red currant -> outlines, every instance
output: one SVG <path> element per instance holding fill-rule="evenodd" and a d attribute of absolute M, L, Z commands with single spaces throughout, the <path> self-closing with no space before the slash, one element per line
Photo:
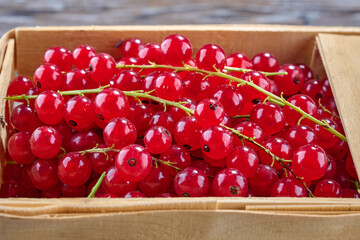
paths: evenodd
<path fill-rule="evenodd" d="M 137 138 L 136 128 L 135 128 L 134 124 L 129 121 L 128 119 L 124 118 L 116 118 L 109 122 L 109 123 L 105 128 L 103 132 L 103 134 L 104 140 L 107 146 L 112 147 L 116 149 L 121 149 L 126 146 L 130 144 L 134 144 Z"/>
<path fill-rule="evenodd" d="M 51 125 L 57 124 L 58 123 L 63 119 L 64 115 L 64 100 L 62 96 L 61 95 L 54 91 L 44 91 L 38 95 L 35 101 L 35 109 L 38 116 L 40 120 L 46 124 Z"/>
<path fill-rule="evenodd" d="M 91 173 L 91 166 L 88 159 L 84 156 L 79 153 L 78 153 L 72 152 L 74 153 L 69 153 L 62 157 L 58 165 L 58 170 L 57 170 L 59 178 L 62 182 L 72 187 L 78 187 L 82 185 L 87 182 L 87 181 L 90 177 Z"/>
<path fill-rule="evenodd" d="M 62 144 L 60 135 L 54 128 L 47 126 L 42 126 L 38 128 L 32 133 L 30 140 L 30 144 L 32 153 L 39 158 L 45 159 L 49 159 L 55 157 L 58 153 Z"/>
<path fill-rule="evenodd" d="M 46 64 L 42 65 L 36 69 L 33 78 L 33 82 L 34 82 L 37 89 L 42 92 L 42 91 L 51 90 L 56 90 L 62 89 L 63 85 L 64 85 L 64 81 L 61 70 L 56 66 L 52 64 Z"/>
<path fill-rule="evenodd" d="M 188 62 L 191 59 L 192 55 L 192 47 L 190 41 L 185 37 L 181 35 L 175 34 L 174 35 L 170 35 L 165 38 L 161 44 L 161 49 L 167 62 L 171 65 L 176 66 L 183 66 L 183 64 Z"/>
<path fill-rule="evenodd" d="M 222 127 L 218 126 L 214 126 L 205 130 L 202 134 L 202 135 L 200 139 L 200 144 L 204 155 L 205 155 L 213 159 L 222 159 L 228 156 L 231 152 L 233 148 L 233 137 L 231 133 L 227 130 Z"/>
<path fill-rule="evenodd" d="M 72 57 L 72 53 L 68 50 L 62 47 L 55 47 L 48 49 L 45 53 L 43 59 L 44 64 L 50 63 L 55 65 L 58 66 L 61 71 L 68 71 L 71 69 L 73 61 Z"/>
<path fill-rule="evenodd" d="M 233 197 L 237 196 L 239 197 L 243 197 L 247 196 L 248 187 L 248 183 L 247 180 L 239 170 L 232 168 L 228 168 L 221 170 L 215 177 L 213 183 L 213 189 L 215 196 L 222 197 Z"/>
<path fill-rule="evenodd" d="M 89 66 L 90 77 L 95 81 L 101 83 L 107 83 L 113 78 L 117 71 L 116 68 L 116 63 L 112 56 L 108 54 L 104 53 L 99 53 L 90 59 Z"/>
<path fill-rule="evenodd" d="M 148 129 L 144 136 L 144 143 L 146 147 L 149 151 L 150 152 L 154 154 L 160 154 L 166 151 L 170 148 L 172 142 L 172 138 L 171 135 L 168 130 L 163 127 L 159 126 L 155 126 L 153 127 Z"/>
<path fill-rule="evenodd" d="M 92 46 L 86 45 L 80 45 L 72 52 L 73 62 L 73 63 L 76 68 L 83 69 L 87 68 L 92 57 L 96 56 L 96 52 Z"/>
<path fill-rule="evenodd" d="M 32 182 L 36 188 L 41 190 L 42 191 L 47 191 L 52 189 L 56 186 L 59 181 L 59 179 L 57 173 L 57 164 L 55 160 L 49 159 L 38 159 L 31 165 L 30 170 L 30 177 Z"/>
<path fill-rule="evenodd" d="M 180 197 L 202 197 L 207 195 L 209 187 L 209 184 L 208 179 L 204 173 L 200 170 L 195 168 L 189 167 L 181 171 L 175 176 L 174 183 L 174 188 L 176 192 L 176 194 Z"/>
<path fill-rule="evenodd" d="M 225 64 L 225 60 L 226 56 L 224 50 L 220 47 L 218 45 L 212 44 L 208 44 L 206 45 L 205 45 L 199 49 L 196 55 L 196 64 L 199 69 L 202 69 L 210 71 L 215 71 L 215 68 L 221 70 L 224 68 Z"/>
<path fill-rule="evenodd" d="M 86 130 L 90 128 L 94 125 L 96 117 L 92 101 L 88 98 L 84 96 L 76 96 L 67 101 L 65 105 L 65 119 L 68 125 L 72 128 L 79 131 L 84 130 Z"/>

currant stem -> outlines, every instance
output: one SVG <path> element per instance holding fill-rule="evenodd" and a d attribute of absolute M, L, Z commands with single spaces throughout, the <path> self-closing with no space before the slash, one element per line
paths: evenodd
<path fill-rule="evenodd" d="M 229 118 L 231 119 L 244 118 L 250 118 L 250 115 L 237 115 L 235 116 Z"/>
<path fill-rule="evenodd" d="M 182 169 L 175 166 L 172 164 L 176 164 L 177 163 L 164 161 L 163 160 L 153 157 L 152 156 L 152 160 L 156 163 L 159 163 L 173 168 L 178 171 L 182 170 Z"/>
<path fill-rule="evenodd" d="M 248 69 L 232 67 L 225 66 L 224 69 L 228 70 L 229 71 L 239 72 L 246 73 L 251 71 L 255 71 L 252 69 Z M 258 71 L 261 73 L 266 76 L 285 75 L 287 75 L 287 72 L 268 72 Z"/>
<path fill-rule="evenodd" d="M 102 183 L 103 180 L 106 174 L 106 172 L 103 172 L 102 174 L 92 189 L 90 193 L 87 198 L 94 198 L 95 195 L 98 189 Z"/>
<path fill-rule="evenodd" d="M 171 69 L 177 71 L 191 71 L 198 72 L 206 74 L 210 76 L 215 76 L 227 79 L 233 81 L 237 82 L 243 85 L 247 85 L 251 87 L 268 96 L 270 101 L 277 103 L 281 103 L 280 106 L 284 106 L 285 105 L 293 109 L 298 112 L 306 118 L 312 121 L 321 126 L 335 135 L 347 143 L 347 140 L 345 136 L 331 127 L 326 123 L 319 120 L 310 115 L 296 106 L 292 104 L 285 100 L 282 96 L 280 97 L 262 88 L 250 81 L 250 82 L 244 80 L 227 74 L 223 73 L 219 70 L 216 70 L 216 72 L 200 69 L 196 67 L 192 67 L 188 65 L 184 65 L 184 67 L 177 67 L 166 65 L 160 65 L 153 63 L 149 63 L 152 65 L 117 65 L 117 68 L 132 68 L 151 69 L 158 68 Z"/>

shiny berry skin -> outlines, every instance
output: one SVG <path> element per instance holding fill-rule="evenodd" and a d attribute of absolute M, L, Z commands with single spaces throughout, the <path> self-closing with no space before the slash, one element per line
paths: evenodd
<path fill-rule="evenodd" d="M 35 112 L 30 106 L 23 104 L 20 105 L 14 108 L 11 114 L 10 120 L 12 124 L 15 128 L 16 129 L 21 132 L 31 132 L 41 125 L 41 123 L 37 116 Z"/>
<path fill-rule="evenodd" d="M 253 69 L 253 64 L 251 60 L 243 53 L 234 53 L 230 55 L 225 59 L 225 66 L 230 67 L 240 68 L 249 69 Z M 239 77 L 244 73 L 239 72 L 232 72 L 235 76 Z"/>
<path fill-rule="evenodd" d="M 190 166 L 194 168 L 200 169 L 200 170 L 204 172 L 204 174 L 208 177 L 215 177 L 215 168 L 213 167 L 207 162 L 203 160 L 194 160 L 196 161 L 192 161 Z"/>
<path fill-rule="evenodd" d="M 254 106 L 257 104 L 261 103 L 266 97 L 266 95 L 253 88 L 249 86 L 243 85 L 242 85 L 238 87 L 238 88 L 244 100 L 244 104 L 242 110 L 242 114 L 249 114 Z M 265 77 L 262 73 L 255 71 L 251 71 L 242 75 L 241 78 L 242 79 L 248 82 L 252 82 L 256 85 L 268 91 L 270 90 L 270 83 L 266 76 Z"/>
<path fill-rule="evenodd" d="M 7 90 L 7 96 L 19 95 L 26 94 L 30 89 L 34 87 L 32 82 L 29 78 L 22 76 L 18 76 L 11 81 Z"/>
<path fill-rule="evenodd" d="M 160 155 L 160 159 L 163 161 L 167 162 L 171 162 L 172 164 L 178 168 L 183 169 L 190 167 L 191 163 L 191 157 L 189 151 L 187 150 L 183 147 L 176 145 L 171 145 L 169 149 L 165 152 Z M 164 164 L 160 164 L 160 168 L 164 170 L 168 175 L 174 177 L 177 173 L 177 171 L 173 168 Z"/>
<path fill-rule="evenodd" d="M 327 154 L 328 167 L 325 173 L 320 179 L 313 181 L 313 183 L 316 183 L 322 181 L 320 180 L 329 179 L 333 179 L 335 177 L 336 173 L 336 162 L 334 158 L 331 155 Z"/>
<path fill-rule="evenodd" d="M 328 198 L 330 197 L 337 198 L 341 197 L 341 187 L 339 183 L 338 183 L 334 180 L 329 179 L 325 179 L 318 183 L 315 188 L 314 195 L 317 197 L 324 197 Z"/>
<path fill-rule="evenodd" d="M 168 130 L 163 127 L 159 126 L 155 126 L 154 127 L 147 129 L 149 130 L 145 133 L 143 141 L 146 147 L 150 153 L 155 154 L 160 154 L 166 151 L 170 148 L 172 142 L 172 138 L 171 135 Z"/>
<path fill-rule="evenodd" d="M 64 147 L 67 151 L 71 148 L 69 147 L 70 143 L 70 140 L 72 136 L 72 129 L 64 122 L 66 121 L 62 121 L 59 123 L 50 127 L 52 127 L 60 134 L 62 143 L 62 147 Z"/>
<path fill-rule="evenodd" d="M 30 143 L 31 133 L 27 132 L 18 132 L 20 133 L 16 133 L 10 137 L 7 147 L 8 147 L 8 152 L 12 160 L 17 162 L 21 164 L 28 164 L 34 161 L 36 158 L 33 154 L 31 150 Z"/>
<path fill-rule="evenodd" d="M 125 91 L 139 90 L 141 87 L 141 80 L 140 76 L 136 72 L 129 70 L 123 70 L 125 71 L 121 71 L 111 82 L 110 80 L 110 86 L 117 89 Z"/>
<path fill-rule="evenodd" d="M 294 95 L 287 100 L 290 103 L 299 108 L 310 115 L 313 116 L 316 114 L 317 110 L 317 106 L 311 98 L 306 95 L 300 94 L 296 94 L 298 95 Z M 283 110 L 285 115 L 287 124 L 291 126 L 293 126 L 297 125 L 298 121 L 301 117 L 302 115 L 291 108 L 287 106 L 284 106 Z M 311 120 L 304 119 L 301 123 L 304 124 Z"/>
<path fill-rule="evenodd" d="M 291 95 L 298 93 L 302 88 L 305 80 L 304 74 L 302 72 L 300 68 L 295 65 L 290 64 L 286 64 L 281 66 L 280 65 L 279 71 L 282 72 L 287 72 L 287 75 L 277 75 L 273 78 L 276 83 L 278 87 L 280 92 L 283 92 L 283 94 L 288 96 Z"/>
<path fill-rule="evenodd" d="M 301 64 L 296 64 L 301 70 L 304 75 L 305 81 L 305 82 L 314 78 L 314 75 L 311 69 L 311 68 L 304 64 L 303 64 L 299 63 Z"/>
<path fill-rule="evenodd" d="M 172 72 L 164 72 L 157 77 L 155 81 L 155 91 L 158 97 L 162 98 L 167 100 L 174 101 L 178 99 L 182 96 L 183 92 L 183 86 L 181 77 L 177 74 Z"/>
<path fill-rule="evenodd" d="M 175 123 L 175 122 L 172 116 L 169 112 L 157 112 L 157 113 L 153 115 L 149 123 L 149 127 L 157 126 L 161 126 L 163 127 L 169 131 L 171 135 L 173 135 L 173 131 Z"/>
<path fill-rule="evenodd" d="M 264 53 L 260 53 L 254 56 L 252 60 L 253 65 L 253 69 L 254 69 L 258 71 L 270 72 L 274 72 L 278 71 L 279 65 L 278 66 L 278 61 L 276 57 L 270 53 L 266 52 L 262 52 Z"/>
<path fill-rule="evenodd" d="M 45 91 L 41 93 L 40 93 L 35 100 L 35 102 L 34 106 L 39 119 L 46 124 L 50 125 L 54 125 L 58 123 L 63 119 L 64 115 L 64 100 L 62 96 L 56 92 L 54 91 Z"/>
<path fill-rule="evenodd" d="M 140 89 L 145 91 L 146 92 L 150 91 L 155 89 L 155 81 L 157 78 L 162 72 L 158 71 L 154 71 L 154 72 L 149 73 L 145 78 L 141 80 L 141 84 Z"/>
<path fill-rule="evenodd" d="M 203 74 L 195 72 L 189 72 L 182 78 L 183 82 L 184 89 L 183 96 L 189 98 L 190 98 L 196 101 L 200 101 L 205 98 L 209 98 L 211 95 L 214 89 L 214 84 L 211 84 L 211 80 L 207 79 Z"/>
<path fill-rule="evenodd" d="M 83 69 L 87 68 L 92 57 L 93 57 L 96 55 L 96 51 L 95 50 L 92 46 L 86 45 L 81 45 L 74 49 L 74 50 L 72 53 L 73 60 L 73 64 L 76 68 Z"/>
<path fill-rule="evenodd" d="M 68 71 L 71 69 L 73 61 L 72 57 L 72 53 L 68 50 L 62 47 L 55 47 L 48 49 L 45 53 L 43 59 L 44 64 L 50 63 L 56 65 L 62 71 Z"/>
<path fill-rule="evenodd" d="M 85 185 L 78 186 L 74 187 L 75 186 L 70 186 L 61 182 L 60 181 L 59 186 L 60 192 L 62 196 L 62 197 L 69 198 L 81 197 L 85 197 L 86 193 L 86 189 Z"/>
<path fill-rule="evenodd" d="M 63 88 L 65 91 L 74 90 L 85 89 L 96 88 L 100 85 L 97 82 L 93 81 L 90 77 L 89 72 L 86 71 L 81 69 L 72 69 L 71 71 L 67 72 L 64 76 L 64 84 Z"/>
<path fill-rule="evenodd" d="M 261 128 L 262 129 L 265 136 L 269 136 L 275 134 L 279 132 L 284 128 L 285 124 L 285 117 L 282 108 L 277 105 L 273 103 L 267 102 L 268 103 L 261 104 L 257 104 L 253 109 L 250 114 L 250 121 L 257 123 Z"/>
<path fill-rule="evenodd" d="M 125 147 L 121 149 L 121 150 L 116 157 L 115 161 L 115 165 L 118 171 L 123 179 L 133 182 L 138 182 L 146 178 L 150 174 L 152 167 L 152 159 L 151 155 L 148 150 L 141 146 L 136 144 L 132 144 Z"/>
<path fill-rule="evenodd" d="M 140 61 L 142 64 L 146 65 L 150 64 L 150 62 L 158 64 L 164 64 L 166 63 L 164 54 L 163 53 L 159 44 L 151 43 L 147 43 L 149 44 L 145 44 L 143 48 L 140 51 L 139 49 L 138 57 Z"/>
<path fill-rule="evenodd" d="M 214 192 L 215 196 L 222 197 L 243 197 L 247 196 L 248 188 L 248 184 L 247 180 L 239 170 L 232 168 L 227 168 L 222 170 L 215 176 L 212 187 Z"/>
<path fill-rule="evenodd" d="M 226 55 L 223 49 L 217 45 L 213 44 L 207 44 L 202 47 L 197 51 L 196 56 L 196 64 L 199 69 L 202 69 L 210 71 L 215 71 L 215 68 L 219 70 L 221 70 L 224 68 Z"/>
<path fill-rule="evenodd" d="M 327 157 L 324 150 L 320 147 L 312 144 L 302 146 L 293 153 L 292 161 L 292 165 L 294 173 L 298 176 L 303 177 L 309 180 L 315 180 L 321 178 L 325 173 L 328 167 Z"/>
<path fill-rule="evenodd" d="M 339 141 L 340 141 L 338 137 L 333 134 L 323 127 L 317 124 L 314 127 L 314 131 L 317 136 L 317 144 L 321 147 L 326 150 L 331 148 Z M 338 124 L 333 120 L 328 118 L 324 118 L 326 119 L 321 119 L 319 120 L 324 121 L 329 124 L 329 126 L 338 131 L 340 131 Z"/>
<path fill-rule="evenodd" d="M 95 123 L 96 116 L 95 113 L 92 101 L 87 97 L 83 96 L 76 96 L 70 99 L 69 99 L 65 105 L 65 112 L 64 114 L 65 120 L 70 127 L 74 129 L 79 131 L 88 129 L 92 127 Z"/>
<path fill-rule="evenodd" d="M 233 168 L 237 169 L 247 178 L 251 177 L 254 175 L 258 168 L 259 162 L 258 154 L 251 147 L 245 146 L 239 146 L 234 148 L 232 152 L 227 156 L 226 161 L 226 166 L 229 168 Z"/>
<path fill-rule="evenodd" d="M 200 148 L 200 140 L 202 127 L 199 125 L 193 116 L 189 116 L 182 119 L 175 125 L 174 132 L 174 138 L 177 143 L 187 149 L 192 151 L 197 149 Z"/>
<path fill-rule="evenodd" d="M 127 192 L 134 191 L 138 188 L 136 183 L 127 181 L 123 179 L 121 175 L 115 166 L 113 166 L 107 170 L 103 183 L 103 186 L 107 193 L 114 194 L 120 197 L 124 196 Z"/>
<path fill-rule="evenodd" d="M 115 164 L 114 163 L 115 152 L 108 151 L 106 156 L 104 153 L 99 152 L 91 153 L 87 153 L 86 156 L 88 159 L 92 168 L 96 173 L 101 174 Z M 104 144 L 99 144 L 98 148 L 105 148 L 108 147 Z"/>
<path fill-rule="evenodd" d="M 190 42 L 186 37 L 182 36 L 183 35 L 173 34 L 175 35 L 170 35 L 165 38 L 162 42 L 161 45 L 161 49 L 163 53 L 167 63 L 174 66 L 183 66 L 184 63 L 186 63 L 191 60 L 192 54 L 192 46 Z"/>
<path fill-rule="evenodd" d="M 143 47 L 144 46 L 141 40 L 136 38 L 129 38 L 131 39 L 126 39 L 123 41 L 121 43 L 118 47 L 122 56 L 125 57 L 137 57 L 139 52 Z"/>
<path fill-rule="evenodd" d="M 213 159 L 222 159 L 228 156 L 232 150 L 233 148 L 233 136 L 229 131 L 222 127 L 218 126 L 214 126 L 205 130 L 202 134 L 200 140 L 201 149 L 205 155 Z"/>
<path fill-rule="evenodd" d="M 48 90 L 54 90 L 56 91 L 63 88 L 64 82 L 64 81 L 61 70 L 56 66 L 52 64 L 45 64 L 40 66 L 35 70 L 33 78 L 33 81 L 36 87 L 40 92 Z"/>
<path fill-rule="evenodd" d="M 253 138 L 253 140 L 259 143 L 262 143 L 264 140 L 265 136 L 262 129 L 256 123 L 252 122 L 242 122 L 238 124 L 237 124 L 234 129 L 238 131 L 244 135 L 248 137 Z M 244 145 L 252 147 L 253 147 L 255 151 L 258 148 L 253 146 L 256 146 L 250 142 L 246 141 L 248 140 L 243 140 L 244 144 Z M 236 137 L 235 143 L 238 147 L 239 146 L 243 145 L 241 141 L 238 137 Z"/>
<path fill-rule="evenodd" d="M 188 167 L 177 174 L 174 179 L 174 187 L 176 194 L 180 197 L 201 197 L 206 196 L 208 192 L 209 186 L 208 178 L 206 176 L 201 170 L 195 168 L 189 167 Z"/>
<path fill-rule="evenodd" d="M 154 197 L 158 195 L 166 192 L 172 182 L 172 178 L 161 168 L 159 167 L 153 166 L 151 171 L 149 175 L 143 180 L 138 183 L 139 190 L 147 196 L 150 197 Z"/>
<path fill-rule="evenodd" d="M 277 171 L 273 168 L 267 165 L 264 165 L 260 164 L 259 167 L 254 175 L 248 179 L 249 183 L 249 188 L 251 188 L 256 195 L 261 196 L 270 196 L 271 194 L 271 189 L 272 187 L 279 178 Z"/>
<path fill-rule="evenodd" d="M 72 135 L 69 142 L 70 149 L 69 150 L 73 152 L 76 151 L 82 151 L 88 149 L 94 148 L 97 145 L 95 144 L 99 144 L 101 141 L 100 137 L 95 133 L 91 131 L 83 131 L 81 132 L 77 132 Z"/>
<path fill-rule="evenodd" d="M 99 83 L 106 83 L 110 81 L 114 76 L 117 71 L 116 67 L 116 63 L 113 57 L 108 54 L 104 53 L 99 53 L 92 57 L 89 63 L 89 67 L 90 77 L 95 81 Z"/>
<path fill-rule="evenodd" d="M 302 94 L 308 95 L 315 103 L 318 103 L 318 100 L 324 98 L 324 95 L 322 91 L 322 86 L 323 86 L 322 82 L 321 82 L 317 80 L 309 80 L 305 82 L 300 92 Z"/>
<path fill-rule="evenodd" d="M 348 174 L 352 177 L 356 179 L 358 176 L 358 174 L 357 174 L 353 159 L 351 154 L 348 154 L 348 157 L 346 159 L 346 170 Z"/>
<path fill-rule="evenodd" d="M 341 198 L 360 198 L 360 195 L 356 190 L 352 189 L 342 188 L 341 193 Z"/>
<path fill-rule="evenodd" d="M 5 182 L 1 184 L 0 193 L 0 198 L 5 198 L 26 197 L 26 190 L 21 181 L 11 181 L 9 182 Z"/>
<path fill-rule="evenodd" d="M 64 183 L 68 185 L 73 187 L 77 187 L 82 185 L 87 182 L 87 181 L 90 177 L 91 173 L 91 166 L 88 159 L 84 156 L 79 153 L 72 152 L 67 154 L 64 157 L 63 156 L 59 162 L 58 167 L 58 175 L 60 180 Z"/>
<path fill-rule="evenodd" d="M 212 97 L 220 102 L 224 108 L 225 112 L 231 117 L 242 114 L 241 113 L 244 101 L 242 96 L 240 92 L 236 87 L 228 85 L 219 85 L 215 90 Z"/>
<path fill-rule="evenodd" d="M 199 103 L 197 104 L 194 112 L 194 116 L 199 125 L 205 128 L 213 126 L 215 126 L 221 123 L 224 117 L 225 113 L 225 112 L 224 108 L 220 102 L 214 99 L 204 99 Z"/>
<path fill-rule="evenodd" d="M 124 198 L 147 198 L 145 197 L 147 196 L 142 193 L 138 191 L 133 191 L 126 193 L 124 196 Z"/>
<path fill-rule="evenodd" d="M 127 119 L 125 118 L 115 118 L 109 122 L 103 131 L 103 135 L 104 139 L 105 142 L 108 147 L 112 147 L 116 149 L 120 149 L 130 144 L 134 144 L 137 138 L 137 133 L 134 124 Z"/>
<path fill-rule="evenodd" d="M 274 154 L 278 157 L 287 160 L 291 160 L 292 155 L 293 151 L 289 143 L 285 140 L 281 138 L 275 137 L 268 137 L 262 144 L 264 147 L 268 149 Z M 283 168 L 283 166 L 275 160 L 273 161 L 272 157 L 264 151 L 259 151 L 259 155 L 260 161 L 263 164 L 270 165 L 270 167 L 273 163 L 273 167 L 278 170 Z M 284 161 L 284 164 L 288 165 L 288 163 Z"/>
<path fill-rule="evenodd" d="M 46 191 L 50 190 L 56 186 L 59 181 L 59 179 L 57 173 L 57 164 L 55 160 L 51 159 L 38 159 L 31 165 L 30 170 L 30 177 L 32 182 L 36 188 L 42 191 Z"/>
<path fill-rule="evenodd" d="M 149 124 L 152 117 L 155 113 L 155 112 L 151 106 L 145 104 L 141 104 L 138 102 L 134 102 L 130 104 L 129 113 L 127 119 L 131 121 L 134 125 L 136 128 L 138 137 L 139 136 L 144 136 L 145 133 L 149 127 Z"/>
<path fill-rule="evenodd" d="M 173 119 L 177 122 L 184 117 L 188 116 L 188 114 L 183 110 L 179 108 L 175 107 L 171 107 L 170 110 L 171 115 Z M 179 102 L 183 102 L 181 105 L 188 108 L 192 110 L 195 110 L 196 106 L 196 102 L 194 100 L 187 98 L 181 98 L 180 97 Z"/>
<path fill-rule="evenodd" d="M 108 122 L 117 117 L 127 117 L 129 113 L 129 102 L 125 94 L 121 91 L 117 89 L 113 88 L 107 88 L 98 93 L 94 101 L 94 109 L 98 119 L 97 120 L 101 127 L 105 127 Z"/>
<path fill-rule="evenodd" d="M 306 189 L 300 181 L 294 178 L 282 178 L 275 182 L 271 189 L 271 197 L 306 197 L 307 195 Z"/>
<path fill-rule="evenodd" d="M 309 144 L 317 144 L 317 137 L 313 129 L 307 126 L 303 125 L 297 125 L 288 129 L 284 135 L 284 139 L 288 141 L 294 150 L 295 150 L 302 146 Z"/>
<path fill-rule="evenodd" d="M 32 133 L 30 140 L 30 144 L 32 153 L 39 158 L 44 159 L 49 159 L 55 157 L 58 153 L 62 144 L 60 135 L 54 128 L 47 126 L 42 126 L 38 128 Z"/>
<path fill-rule="evenodd" d="M 203 155 L 204 161 L 205 161 L 211 165 L 212 167 L 221 168 L 225 168 L 226 164 L 226 158 L 219 159 L 215 159 L 211 158 L 204 154 Z"/>

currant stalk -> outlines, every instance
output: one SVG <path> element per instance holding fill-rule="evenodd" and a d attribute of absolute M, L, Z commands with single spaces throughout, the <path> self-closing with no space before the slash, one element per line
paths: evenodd
<path fill-rule="evenodd" d="M 90 193 L 87 198 L 94 198 L 95 195 L 98 189 L 102 183 L 103 180 L 106 174 L 106 172 L 103 172 L 102 174 L 92 189 Z"/>

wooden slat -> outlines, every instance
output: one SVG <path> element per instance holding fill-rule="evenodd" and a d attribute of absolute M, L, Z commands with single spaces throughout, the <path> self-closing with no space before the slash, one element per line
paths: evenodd
<path fill-rule="evenodd" d="M 359 128 L 360 120 L 360 109 L 359 105 L 360 101 L 360 54 L 359 50 L 360 42 L 360 36 L 349 36 L 330 34 L 319 34 L 317 41 L 322 59 L 329 79 L 334 96 L 342 121 L 352 155 L 357 172 L 359 177 L 360 169 L 360 132 Z"/>

